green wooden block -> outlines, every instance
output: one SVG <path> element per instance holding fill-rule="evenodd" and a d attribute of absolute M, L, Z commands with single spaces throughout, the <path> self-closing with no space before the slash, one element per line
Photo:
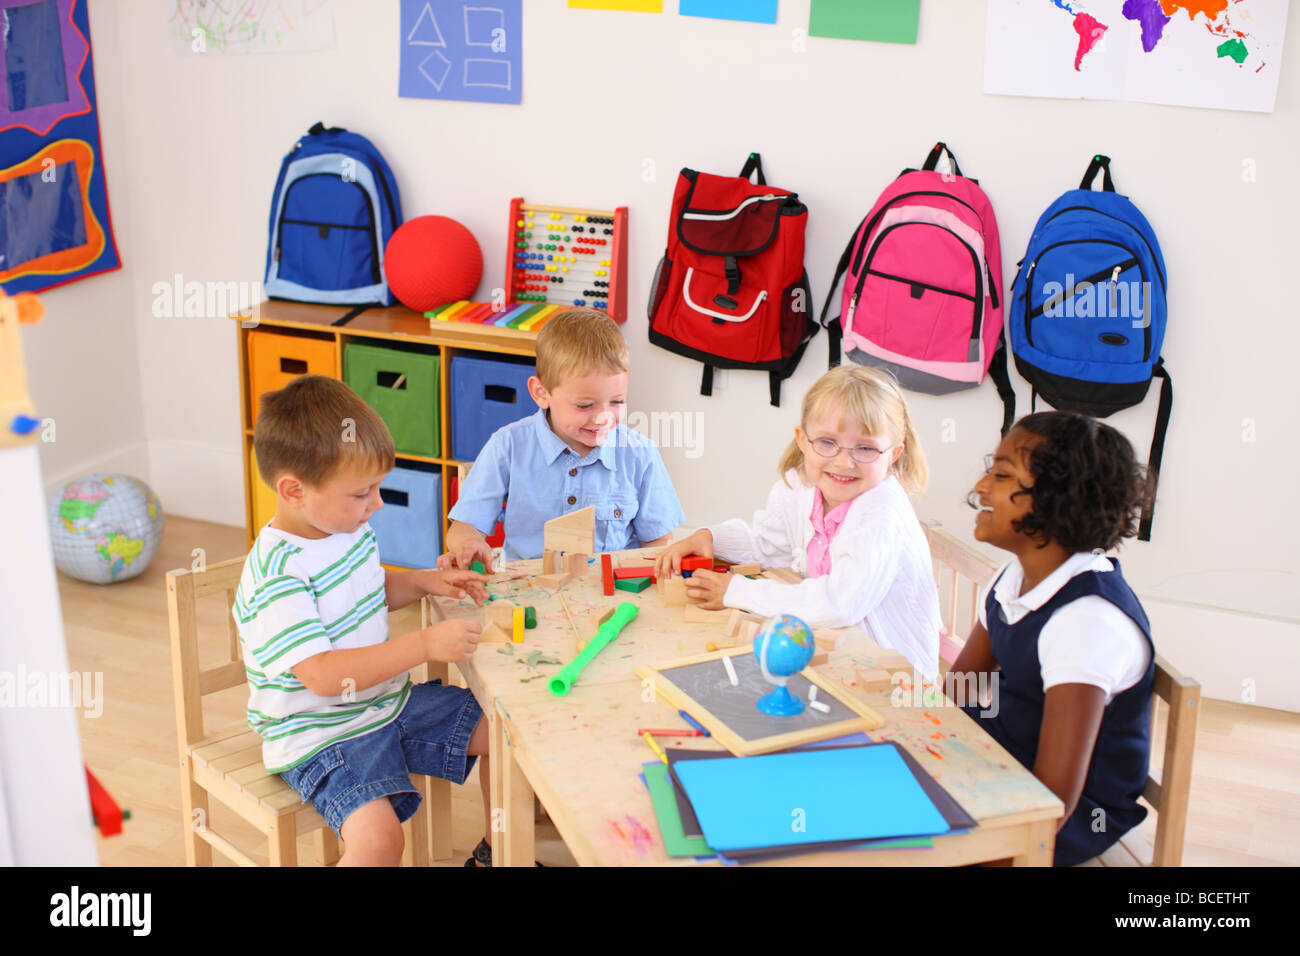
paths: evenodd
<path fill-rule="evenodd" d="M 642 577 L 640 578 L 633 578 L 619 579 L 615 581 L 615 588 L 626 591 L 636 593 L 640 593 L 649 587 L 651 583 L 651 577 Z"/>
<path fill-rule="evenodd" d="M 537 626 L 536 610 L 534 606 L 525 606 L 525 629 L 531 629 Z"/>
<path fill-rule="evenodd" d="M 481 574 L 486 574 L 485 567 L 482 561 L 475 560 L 471 564 L 471 570 Z"/>

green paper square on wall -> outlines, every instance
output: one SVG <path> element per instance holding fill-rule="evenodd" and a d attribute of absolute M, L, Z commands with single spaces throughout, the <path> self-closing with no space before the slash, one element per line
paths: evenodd
<path fill-rule="evenodd" d="M 826 37 L 910 44 L 915 44 L 917 40 L 920 0 L 812 0 L 808 35 Z"/>

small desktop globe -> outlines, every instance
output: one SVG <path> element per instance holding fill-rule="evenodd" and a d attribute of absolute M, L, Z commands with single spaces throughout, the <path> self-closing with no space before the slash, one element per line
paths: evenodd
<path fill-rule="evenodd" d="M 52 551 L 57 567 L 67 575 L 89 583 L 104 584 L 130 579 L 144 571 L 158 549 L 164 525 L 163 509 L 156 495 L 143 481 L 128 475 L 97 473 L 67 484 L 59 495 L 50 501 L 48 515 Z"/>
<path fill-rule="evenodd" d="M 777 686 L 774 690 L 757 701 L 759 711 L 774 716 L 791 716 L 804 712 L 804 703 L 791 694 L 785 685 L 789 678 L 807 667 L 815 653 L 815 641 L 811 629 L 800 618 L 783 613 L 767 621 L 755 637 L 753 645 L 755 656 L 766 679 Z"/>

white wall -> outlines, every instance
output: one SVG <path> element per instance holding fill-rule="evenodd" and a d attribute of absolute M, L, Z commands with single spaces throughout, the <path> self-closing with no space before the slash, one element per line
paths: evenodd
<path fill-rule="evenodd" d="M 1155 623 L 1159 648 L 1216 696 L 1241 699 L 1243 680 L 1253 680 L 1258 702 L 1300 710 L 1300 692 L 1285 676 L 1299 628 L 1294 357 L 1300 344 L 1288 286 L 1300 260 L 1294 156 L 1300 153 L 1300 28 L 1291 17 L 1276 113 L 1258 114 L 1145 105 L 984 96 L 982 87 L 984 3 L 926 0 L 917 47 L 812 38 L 796 53 L 791 32 L 807 24 L 807 0 L 783 0 L 777 26 L 567 9 L 563 0 L 526 0 L 523 106 L 398 99 L 398 4 L 335 0 L 335 47 L 326 52 L 266 56 L 174 55 L 165 34 L 166 2 L 150 4 L 91 4 L 95 41 L 114 213 L 128 266 L 151 480 L 170 511 L 234 523 L 242 522 L 235 331 L 226 319 L 154 318 L 150 286 L 180 273 L 189 281 L 260 280 L 271 189 L 282 153 L 316 119 L 365 133 L 383 150 L 398 176 L 406 216 L 436 213 L 458 218 L 475 233 L 487 256 L 481 298 L 503 282 L 507 202 L 518 194 L 534 201 L 631 210 L 629 324 L 635 409 L 703 413 L 703 455 L 672 447 L 664 452 L 691 525 L 749 512 L 762 503 L 806 387 L 825 369 L 826 339 L 820 334 L 786 390 L 782 409 L 768 407 L 765 374 L 733 372 L 711 399 L 698 396 L 699 365 L 648 345 L 643 312 L 649 281 L 664 244 L 674 177 L 681 166 L 734 174 L 750 150 L 761 151 L 771 183 L 797 190 L 810 207 L 807 262 L 819 306 L 844 241 L 880 190 L 905 166 L 918 164 L 937 137 L 950 142 L 967 174 L 980 178 L 998 213 L 1008 280 L 1038 213 L 1079 178 L 1093 152 L 1111 154 L 1118 188 L 1136 199 L 1161 238 L 1171 283 L 1166 357 L 1176 388 L 1152 543 L 1129 543 L 1120 556 Z M 911 407 L 935 475 L 917 510 L 969 540 L 970 514 L 962 500 L 997 436 L 1001 405 L 990 385 L 952 397 L 911 396 Z M 1145 456 L 1155 403 L 1112 417 Z M 112 279 L 95 279 L 84 294 L 107 295 Z M 99 415 L 98 396 L 86 395 L 77 411 Z M 1254 164 L 1255 181 L 1242 180 L 1246 160 Z M 956 440 L 941 441 L 948 418 Z"/>

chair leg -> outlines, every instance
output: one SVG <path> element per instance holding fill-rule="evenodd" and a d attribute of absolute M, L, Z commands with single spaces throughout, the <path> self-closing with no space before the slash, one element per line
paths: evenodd
<path fill-rule="evenodd" d="M 413 784 L 420 793 L 422 798 L 420 807 L 410 821 L 409 835 L 407 847 L 408 853 L 404 853 L 404 859 L 409 856 L 409 865 L 416 867 L 428 867 L 430 860 L 430 825 L 427 778 L 420 776 L 412 777 Z"/>
<path fill-rule="evenodd" d="M 270 865 L 274 867 L 294 867 L 298 866 L 297 851 L 296 822 L 293 815 L 286 815 L 277 819 L 268 835 L 268 847 L 270 858 Z"/>
<path fill-rule="evenodd" d="M 339 840 L 331 829 L 326 825 L 315 832 L 313 839 L 317 858 L 321 866 L 332 866 L 336 864 L 341 856 Z"/>
<path fill-rule="evenodd" d="M 452 792 L 450 782 L 442 778 L 426 778 L 426 804 L 428 808 L 428 823 L 432 861 L 444 861 L 450 859 L 453 853 L 452 840 Z M 470 785 L 477 789 L 477 784 L 472 773 Z"/>
<path fill-rule="evenodd" d="M 210 808 L 206 791 L 187 777 L 183 781 L 181 790 L 182 802 L 182 820 L 187 866 L 212 867 L 212 846 L 198 836 L 198 829 L 210 827 Z"/>

